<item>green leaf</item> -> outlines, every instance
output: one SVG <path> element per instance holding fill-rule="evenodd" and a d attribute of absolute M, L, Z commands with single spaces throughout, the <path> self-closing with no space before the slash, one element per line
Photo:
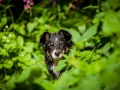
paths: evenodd
<path fill-rule="evenodd" d="M 111 43 L 107 43 L 102 49 L 102 53 L 108 57 L 110 53 L 109 54 L 109 50 L 111 47 Z"/>
<path fill-rule="evenodd" d="M 77 48 L 76 50 L 76 48 L 72 48 L 70 51 L 69 56 L 70 58 L 74 58 L 76 53 Z"/>
<path fill-rule="evenodd" d="M 19 61 L 17 65 L 20 67 L 23 67 L 24 65 L 24 64 L 20 62 Z"/>
<path fill-rule="evenodd" d="M 3 17 L 1 18 L 0 29 L 4 27 L 3 26 L 7 23 L 7 17 Z"/>
<path fill-rule="evenodd" d="M 36 53 L 32 53 L 32 56 L 37 60 L 41 59 L 40 58 Z"/>
<path fill-rule="evenodd" d="M 81 40 L 86 40 L 93 36 L 97 33 L 97 29 L 98 25 L 94 25 L 89 28 L 88 29 L 83 35 L 82 34 Z"/>
<path fill-rule="evenodd" d="M 85 32 L 86 28 L 86 24 L 84 23 L 78 26 L 79 33 L 80 32 L 82 34 Z"/>
<path fill-rule="evenodd" d="M 95 17 L 96 18 L 100 19 L 101 18 L 105 16 L 105 13 L 104 12 L 100 12 L 96 14 Z"/>
<path fill-rule="evenodd" d="M 30 60 L 31 58 L 31 54 L 29 53 L 25 55 L 24 58 L 26 60 Z"/>
<path fill-rule="evenodd" d="M 19 27 L 17 30 L 21 35 L 25 35 L 26 33 L 24 28 L 20 26 Z"/>
<path fill-rule="evenodd" d="M 27 34 L 26 33 L 23 27 L 17 24 L 13 24 L 15 25 L 13 26 L 15 30 L 19 33 L 23 35 Z"/>
<path fill-rule="evenodd" d="M 3 64 L 0 64 L 0 69 L 4 68 L 3 67 Z"/>
<path fill-rule="evenodd" d="M 91 59 L 92 57 L 92 52 L 90 51 L 82 51 L 81 54 L 80 59 L 83 61 L 87 61 Z"/>
<path fill-rule="evenodd" d="M 46 9 L 44 9 L 42 13 L 42 15 L 38 20 L 39 23 L 41 24 L 45 24 L 45 22 L 49 20 L 49 18 L 50 12 Z"/>
<path fill-rule="evenodd" d="M 0 46 L 0 55 L 5 56 L 9 56 L 9 55 L 6 49 L 4 47 L 3 50 Z"/>
<path fill-rule="evenodd" d="M 77 48 L 81 49 L 80 50 L 84 49 L 85 45 L 84 42 L 78 41 L 80 42 L 78 42 L 75 44 Z"/>
<path fill-rule="evenodd" d="M 69 29 L 69 31 L 72 35 L 73 36 L 72 39 L 75 43 L 76 42 L 80 40 L 81 36 L 78 32 L 79 31 L 77 31 L 74 29 Z"/>
<path fill-rule="evenodd" d="M 9 80 L 11 78 L 10 75 L 6 75 L 5 78 L 5 80 Z"/>
<path fill-rule="evenodd" d="M 14 26 L 13 22 L 11 25 L 10 23 L 9 29 L 8 27 L 7 31 L 11 31 L 14 27 Z"/>
<path fill-rule="evenodd" d="M 60 60 L 57 66 L 56 68 L 55 66 L 55 70 L 59 71 L 66 66 L 66 61 L 68 60 Z"/>
<path fill-rule="evenodd" d="M 14 89 L 16 85 L 15 84 L 16 79 L 16 75 L 13 75 L 7 83 L 6 81 L 6 87 L 5 85 L 4 90 L 8 90 L 9 87 L 9 90 L 13 90 Z"/>
<path fill-rule="evenodd" d="M 24 47 L 25 52 L 33 53 L 31 52 L 33 52 L 33 48 L 31 47 L 26 46 L 28 47 Z"/>
<path fill-rule="evenodd" d="M 19 46 L 23 46 L 24 42 L 24 41 L 23 37 L 19 35 L 17 38 L 17 42 Z"/>
<path fill-rule="evenodd" d="M 29 22 L 27 25 L 27 29 L 29 33 L 31 33 L 37 25 L 37 22 L 32 22 L 34 23 Z"/>
<path fill-rule="evenodd" d="M 94 55 L 92 59 L 90 61 L 98 60 L 102 57 L 99 55 Z"/>
<path fill-rule="evenodd" d="M 4 63 L 4 67 L 10 69 L 13 65 L 13 61 L 9 61 L 11 60 L 7 61 Z"/>
<path fill-rule="evenodd" d="M 4 48 L 8 50 L 16 49 L 17 44 L 15 40 L 10 40 L 12 41 L 8 40 L 5 42 L 8 42 L 4 44 Z"/>
<path fill-rule="evenodd" d="M 98 9 L 100 7 L 96 6 L 90 5 L 89 6 L 82 8 L 85 9 Z"/>
<path fill-rule="evenodd" d="M 95 24 L 99 23 L 99 18 L 94 18 L 93 23 Z"/>
<path fill-rule="evenodd" d="M 14 29 L 17 30 L 18 30 L 19 26 L 18 24 L 14 24 Z"/>
<path fill-rule="evenodd" d="M 11 68 L 13 65 L 13 61 L 9 60 L 8 63 L 9 67 Z"/>
<path fill-rule="evenodd" d="M 104 19 L 103 20 L 103 27 L 102 25 L 103 32 L 107 34 L 108 35 L 110 35 L 114 33 L 119 33 L 120 32 L 119 28 L 120 30 L 120 24 L 119 26 L 120 22 L 120 19 L 119 21 L 120 17 L 120 12 L 116 12 L 110 11 L 111 12 L 107 12 Z"/>

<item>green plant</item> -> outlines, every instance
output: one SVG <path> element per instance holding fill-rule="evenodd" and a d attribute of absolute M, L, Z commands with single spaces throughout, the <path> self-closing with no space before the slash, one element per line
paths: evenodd
<path fill-rule="evenodd" d="M 119 86 L 120 82 L 119 78 L 120 72 L 120 55 L 119 51 L 120 45 L 120 32 L 119 28 L 120 20 L 120 0 L 111 1 L 113 0 L 98 0 L 98 5 L 90 5 L 81 9 L 77 5 L 82 3 L 78 0 L 68 1 L 62 2 L 58 0 L 45 1 L 38 3 L 34 3 L 34 5 L 30 8 L 30 12 L 27 14 L 23 8 L 19 8 L 21 12 L 14 13 L 13 10 L 17 2 L 12 3 L 12 0 L 0 1 L 0 8 L 2 8 L 0 11 L 0 70 L 0 89 L 5 90 L 64 90 L 68 89 L 71 90 L 119 90 L 120 88 Z M 67 68 L 65 72 L 60 76 L 59 80 L 53 81 L 49 75 L 44 62 L 44 53 L 39 41 L 40 36 L 46 31 L 48 31 L 52 33 L 57 32 L 60 28 L 65 29 L 71 33 L 73 37 L 72 38 L 75 43 L 71 50 L 70 55 L 64 55 L 65 59 L 60 61 L 58 65 L 55 69 L 60 70 L 65 67 Z M 92 11 L 96 11 L 93 19 L 89 16 Z M 87 47 L 95 47 L 91 50 L 85 48 Z M 19 18 L 18 16 L 16 20 L 16 14 L 19 14 Z M 76 2 L 79 4 L 74 4 Z M 41 4 L 41 7 L 38 5 Z M 75 7 L 72 6 L 75 5 Z"/>

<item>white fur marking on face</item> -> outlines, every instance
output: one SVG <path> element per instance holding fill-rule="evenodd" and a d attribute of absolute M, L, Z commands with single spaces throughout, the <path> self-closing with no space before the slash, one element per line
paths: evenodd
<path fill-rule="evenodd" d="M 58 38 L 56 36 L 55 41 L 58 41 Z"/>
<path fill-rule="evenodd" d="M 53 50 L 52 55 L 51 55 L 53 59 L 57 59 L 62 58 L 62 56 L 61 52 L 59 56 L 54 55 L 56 54 L 54 53 L 58 50 L 54 49 L 56 50 Z"/>

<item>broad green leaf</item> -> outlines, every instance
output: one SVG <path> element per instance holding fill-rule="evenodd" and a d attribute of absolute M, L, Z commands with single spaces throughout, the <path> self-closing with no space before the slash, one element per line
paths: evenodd
<path fill-rule="evenodd" d="M 0 25 L 0 29 L 4 27 L 3 26 L 7 23 L 7 17 L 2 17 L 1 20 Z"/>
<path fill-rule="evenodd" d="M 99 18 L 94 18 L 93 23 L 95 24 L 99 23 Z"/>
<path fill-rule="evenodd" d="M 107 12 L 104 19 L 103 20 L 103 27 L 102 25 L 103 32 L 107 34 L 108 35 L 110 35 L 114 33 L 119 33 L 120 32 L 119 28 L 120 30 L 120 24 L 119 26 L 120 22 L 120 19 L 119 21 L 120 17 L 120 10 L 119 12 L 115 12 L 112 11 L 108 12 Z"/>
<path fill-rule="evenodd" d="M 72 35 L 72 40 L 75 42 L 79 41 L 81 37 L 82 36 L 78 33 L 79 32 L 74 29 L 70 29 L 69 31 Z"/>
<path fill-rule="evenodd" d="M 107 43 L 102 49 L 102 53 L 108 57 L 110 53 L 109 54 L 109 50 L 111 47 L 111 43 Z"/>
<path fill-rule="evenodd" d="M 3 64 L 0 64 L 0 69 L 4 68 L 3 67 Z"/>
<path fill-rule="evenodd" d="M 66 60 L 60 60 L 57 66 L 56 68 L 55 66 L 55 70 L 59 71 L 63 69 L 61 68 L 63 68 L 68 65 L 66 65 Z"/>
<path fill-rule="evenodd" d="M 31 62 L 30 61 L 26 61 L 25 64 L 26 66 L 30 66 L 31 64 Z"/>
<path fill-rule="evenodd" d="M 49 18 L 49 22 L 51 22 L 55 19 L 55 15 L 54 15 Z"/>
<path fill-rule="evenodd" d="M 20 26 L 19 27 L 17 31 L 22 35 L 25 35 L 26 33 L 24 28 Z"/>
<path fill-rule="evenodd" d="M 18 24 L 14 24 L 14 29 L 17 30 L 18 30 L 19 26 Z"/>
<path fill-rule="evenodd" d="M 89 54 L 87 55 L 81 59 L 81 60 L 85 62 L 88 61 L 89 62 L 92 57 L 92 54 Z"/>
<path fill-rule="evenodd" d="M 94 55 L 92 59 L 90 61 L 98 60 L 102 57 L 99 55 Z"/>
<path fill-rule="evenodd" d="M 71 72 L 75 75 L 79 75 L 80 71 L 78 68 L 72 68 Z"/>
<path fill-rule="evenodd" d="M 80 50 L 84 49 L 85 45 L 84 42 L 78 41 L 80 42 L 78 42 L 75 44 L 77 48 L 81 49 Z"/>
<path fill-rule="evenodd" d="M 28 47 L 31 47 L 32 48 L 36 46 L 36 44 L 32 42 L 27 42 L 24 44 Z"/>
<path fill-rule="evenodd" d="M 16 39 L 15 33 L 11 32 L 10 31 L 8 36 L 10 40 L 12 38 L 15 39 Z"/>
<path fill-rule="evenodd" d="M 97 33 L 97 29 L 98 25 L 94 25 L 92 26 L 89 28 L 88 28 L 86 32 L 82 35 L 81 40 L 86 40 L 93 36 Z"/>
<path fill-rule="evenodd" d="M 33 48 L 31 47 L 26 46 L 28 47 L 26 47 L 25 45 L 24 50 L 26 52 L 32 53 L 33 52 Z"/>
<path fill-rule="evenodd" d="M 81 53 L 81 57 L 86 57 L 88 55 L 92 55 L 92 52 L 90 51 L 82 51 Z"/>
<path fill-rule="evenodd" d="M 27 27 L 28 33 L 31 33 L 37 25 L 37 22 L 32 22 L 34 23 L 30 22 L 27 24 Z"/>
<path fill-rule="evenodd" d="M 5 48 L 1 49 L 3 48 L 0 48 L 0 55 L 5 56 L 9 56 L 9 55 L 6 49 Z"/>
<path fill-rule="evenodd" d="M 20 62 L 19 61 L 17 65 L 20 67 L 23 67 L 24 65 L 24 64 Z"/>
<path fill-rule="evenodd" d="M 7 89 L 12 90 L 14 89 L 16 85 L 15 84 L 16 79 L 16 75 L 13 74 L 9 81 L 7 83 L 6 81 L 6 86 L 4 86 L 4 90 L 9 90 Z"/>
<path fill-rule="evenodd" d="M 13 26 L 15 30 L 19 33 L 23 35 L 27 34 L 26 33 L 23 27 L 17 24 L 13 24 L 15 25 Z"/>
<path fill-rule="evenodd" d="M 30 60 L 31 58 L 31 54 L 29 53 L 25 55 L 24 58 L 26 60 Z"/>
<path fill-rule="evenodd" d="M 10 50 L 15 49 L 17 45 L 16 41 L 12 41 L 14 42 L 11 42 L 7 44 L 8 43 L 4 44 L 4 48 L 8 50 Z"/>
<path fill-rule="evenodd" d="M 8 62 L 9 67 L 11 68 L 13 66 L 13 62 L 14 61 L 10 60 Z"/>
<path fill-rule="evenodd" d="M 44 9 L 42 15 L 38 20 L 39 23 L 41 24 L 45 24 L 45 22 L 49 20 L 49 14 L 50 12 L 46 9 Z"/>
<path fill-rule="evenodd" d="M 19 46 L 23 46 L 24 42 L 24 41 L 23 37 L 19 35 L 17 38 L 17 42 Z"/>
<path fill-rule="evenodd" d="M 10 23 L 9 29 L 8 27 L 7 31 L 11 31 L 14 27 L 14 26 L 13 22 L 11 25 Z"/>
<path fill-rule="evenodd" d="M 104 12 L 100 12 L 96 14 L 95 17 L 96 18 L 100 19 L 101 18 L 105 16 L 105 13 Z"/>
<path fill-rule="evenodd" d="M 41 59 L 40 58 L 39 55 L 35 54 L 37 53 L 32 53 L 33 57 L 37 60 Z"/>
<path fill-rule="evenodd" d="M 85 31 L 86 29 L 86 24 L 84 23 L 80 25 L 79 24 L 78 29 L 82 35 Z"/>
<path fill-rule="evenodd" d="M 8 69 L 10 69 L 13 65 L 13 61 L 9 61 L 11 60 L 7 61 L 4 63 L 4 67 Z"/>
<path fill-rule="evenodd" d="M 6 75 L 5 78 L 5 80 L 8 80 L 12 77 L 10 75 Z"/>
<path fill-rule="evenodd" d="M 30 65 L 32 65 L 36 64 L 37 61 L 35 59 L 31 59 L 30 61 Z"/>
<path fill-rule="evenodd" d="M 72 58 L 75 56 L 77 48 L 76 50 L 76 48 L 73 48 L 70 50 L 69 57 Z"/>

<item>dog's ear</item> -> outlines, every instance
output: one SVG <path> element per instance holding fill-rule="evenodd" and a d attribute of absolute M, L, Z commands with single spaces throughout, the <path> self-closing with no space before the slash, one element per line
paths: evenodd
<path fill-rule="evenodd" d="M 58 33 L 62 36 L 68 41 L 71 39 L 72 35 L 68 32 L 64 30 L 60 30 Z"/>
<path fill-rule="evenodd" d="M 40 39 L 40 42 L 43 46 L 47 40 L 50 36 L 50 33 L 48 32 L 44 32 Z"/>

